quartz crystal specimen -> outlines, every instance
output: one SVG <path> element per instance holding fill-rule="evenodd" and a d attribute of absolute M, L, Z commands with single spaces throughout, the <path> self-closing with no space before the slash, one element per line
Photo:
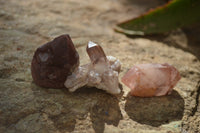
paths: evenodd
<path fill-rule="evenodd" d="M 73 92 L 79 88 L 85 86 L 94 87 L 107 91 L 108 93 L 115 94 L 119 94 L 121 91 L 119 87 L 118 76 L 119 71 L 120 73 L 121 64 L 119 60 L 112 56 L 106 56 L 103 50 L 100 45 L 98 45 L 92 42 L 89 42 L 87 46 L 86 50 L 90 58 L 91 62 L 91 63 L 81 66 L 77 67 L 79 68 L 73 72 L 72 75 L 68 76 L 66 81 L 65 84 L 66 88 L 68 88 L 70 92 Z"/>
<path fill-rule="evenodd" d="M 64 87 L 64 83 L 68 75 L 69 76 L 79 65 L 79 56 L 69 35 L 61 35 L 53 40 L 41 46 L 36 50 L 32 60 L 31 69 L 33 79 L 35 83 L 36 84 L 42 87 L 51 88 L 62 88 Z"/>
<path fill-rule="evenodd" d="M 166 63 L 164 64 L 141 64 L 133 66 L 122 78 L 122 82 L 131 89 L 131 95 L 135 96 L 144 97 L 160 96 L 167 95 L 171 93 L 173 88 L 180 79 L 181 77 L 177 69 L 170 65 Z"/>

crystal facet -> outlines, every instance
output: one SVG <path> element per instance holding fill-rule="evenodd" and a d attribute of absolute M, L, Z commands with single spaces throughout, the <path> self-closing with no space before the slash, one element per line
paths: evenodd
<path fill-rule="evenodd" d="M 89 56 L 92 63 L 94 64 L 98 62 L 100 61 L 98 60 L 101 60 L 105 62 L 107 61 L 106 55 L 105 54 L 101 46 L 93 42 L 89 41 L 88 45 L 87 46 L 86 50 Z"/>
<path fill-rule="evenodd" d="M 31 68 L 32 74 L 33 79 L 36 84 L 42 87 L 51 88 L 64 88 L 64 83 L 68 75 L 72 75 L 71 74 L 79 65 L 79 56 L 69 35 L 62 35 L 60 36 L 55 38 L 54 40 L 47 43 L 41 46 L 36 50 L 32 60 Z"/>
<path fill-rule="evenodd" d="M 126 85 L 131 89 L 131 95 L 135 96 L 146 97 L 157 96 L 161 96 L 166 95 L 171 93 L 173 88 L 180 79 L 181 77 L 179 73 L 176 68 L 166 63 L 164 64 L 141 64 L 133 66 L 122 78 L 122 82 Z"/>
<path fill-rule="evenodd" d="M 106 91 L 109 93 L 114 94 L 118 94 L 122 91 L 119 89 L 118 74 L 120 72 L 121 64 L 119 60 L 114 57 L 110 56 L 106 56 L 103 50 L 100 45 L 96 44 L 92 42 L 89 42 L 87 47 L 86 49 L 91 61 L 91 63 L 81 66 L 76 70 L 69 76 L 68 77 L 65 83 L 66 88 L 68 88 L 70 92 L 73 92 L 79 88 L 84 86 L 95 87 Z"/>

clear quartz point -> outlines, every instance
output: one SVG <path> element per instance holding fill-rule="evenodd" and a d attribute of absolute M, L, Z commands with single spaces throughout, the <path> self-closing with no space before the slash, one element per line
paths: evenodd
<path fill-rule="evenodd" d="M 121 64 L 119 60 L 112 56 L 106 56 L 101 46 L 97 44 L 90 41 L 87 46 L 86 50 L 90 58 L 91 62 L 91 63 L 81 66 L 77 67 L 79 68 L 73 72 L 72 75 L 68 76 L 67 80 L 65 82 L 65 87 L 69 89 L 70 92 L 73 92 L 79 88 L 84 86 L 95 87 L 99 89 L 105 90 L 107 92 L 113 94 L 119 94 L 121 91 L 119 87 L 119 85 L 118 76 L 121 68 Z"/>

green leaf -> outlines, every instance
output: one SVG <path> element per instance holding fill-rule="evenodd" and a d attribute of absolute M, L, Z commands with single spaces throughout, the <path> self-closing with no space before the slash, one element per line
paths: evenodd
<path fill-rule="evenodd" d="M 145 14 L 138 17 L 122 23 L 118 24 L 115 28 L 116 31 L 119 32 L 129 35 L 141 35 L 154 34 L 167 32 L 174 29 L 192 24 L 198 22 L 200 22 L 200 0 L 174 0 L 163 6 L 150 11 Z"/>

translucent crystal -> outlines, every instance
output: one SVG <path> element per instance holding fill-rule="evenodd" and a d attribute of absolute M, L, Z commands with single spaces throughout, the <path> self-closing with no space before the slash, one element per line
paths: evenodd
<path fill-rule="evenodd" d="M 93 64 L 103 62 L 107 62 L 107 59 L 105 54 L 101 46 L 97 44 L 90 41 L 89 42 L 87 46 L 86 50 L 89 56 L 91 61 Z"/>
<path fill-rule="evenodd" d="M 118 94 L 122 91 L 119 89 L 118 72 L 119 74 L 121 68 L 121 64 L 119 60 L 112 56 L 106 56 L 103 50 L 100 45 L 96 44 L 92 42 L 89 42 L 87 46 L 86 50 L 90 58 L 91 62 L 91 63 L 81 66 L 77 67 L 79 68 L 73 72 L 72 75 L 68 76 L 68 77 L 64 85 L 65 85 L 65 87 L 69 89 L 70 92 L 73 92 L 79 88 L 84 86 L 95 87 L 106 91 L 109 93 L 114 94 Z"/>
<path fill-rule="evenodd" d="M 173 88 L 180 79 L 181 78 L 179 72 L 172 66 L 166 63 L 164 64 L 141 64 L 133 66 L 122 78 L 122 82 L 126 85 L 131 89 L 131 95 L 135 96 L 146 97 L 157 96 L 161 96 L 165 95 L 170 94 Z"/>

